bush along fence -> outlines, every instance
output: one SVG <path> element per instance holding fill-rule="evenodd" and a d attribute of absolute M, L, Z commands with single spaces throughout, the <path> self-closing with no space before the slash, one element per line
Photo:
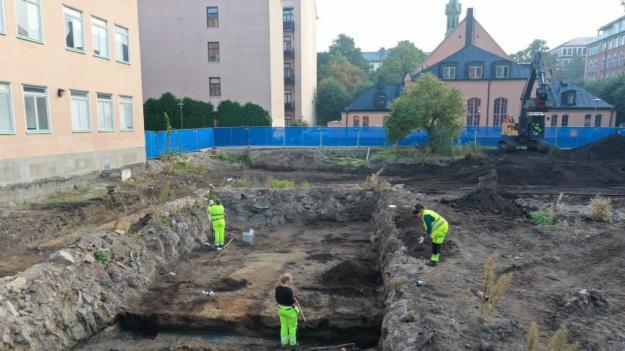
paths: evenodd
<path fill-rule="evenodd" d="M 394 146 L 387 140 L 386 131 L 383 127 L 342 128 L 312 127 L 238 127 L 234 128 L 211 128 L 201 129 L 165 131 L 159 132 L 145 131 L 147 158 L 157 158 L 165 154 L 189 152 L 209 148 L 232 147 L 387 147 Z M 625 128 L 548 128 L 546 132 L 546 141 L 555 147 L 564 148 L 577 148 L 593 142 L 604 137 L 615 134 L 625 135 Z M 487 147 L 496 147 L 501 134 L 500 128 L 492 127 L 470 127 L 464 129 L 456 144 L 461 145 L 476 144 Z M 428 135 L 423 132 L 414 132 L 397 144 L 401 146 L 417 146 L 428 142 Z"/>

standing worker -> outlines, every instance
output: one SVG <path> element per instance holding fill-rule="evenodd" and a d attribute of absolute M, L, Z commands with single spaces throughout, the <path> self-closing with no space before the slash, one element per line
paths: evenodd
<path fill-rule="evenodd" d="M 432 242 L 432 255 L 430 261 L 426 262 L 426 265 L 434 267 L 438 265 L 440 259 L 440 255 L 445 238 L 448 232 L 448 223 L 442 216 L 431 210 L 425 209 L 423 205 L 419 204 L 416 204 L 413 212 L 417 218 L 420 218 L 423 223 L 426 233 L 430 235 Z M 423 243 L 426 237 L 422 235 L 419 239 L 419 244 Z"/>
<path fill-rule="evenodd" d="M 279 305 L 279 314 L 281 327 L 280 334 L 282 347 L 290 346 L 293 351 L 297 345 L 297 340 L 296 338 L 299 309 L 291 287 L 293 283 L 293 277 L 289 274 L 283 274 L 280 278 L 279 285 L 275 290 L 275 294 L 276 300 Z"/>
<path fill-rule="evenodd" d="M 225 230 L 226 226 L 225 215 L 225 210 L 220 201 L 221 200 L 213 200 L 209 200 L 209 205 L 207 209 L 209 220 L 212 226 L 214 236 L 215 244 L 216 249 L 219 251 L 223 250 L 224 243 L 225 239 Z"/>

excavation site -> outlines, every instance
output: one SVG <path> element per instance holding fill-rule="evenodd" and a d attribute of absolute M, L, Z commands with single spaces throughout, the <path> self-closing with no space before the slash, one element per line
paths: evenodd
<path fill-rule="evenodd" d="M 297 350 L 367 350 L 386 351 L 503 350 L 561 350 L 620 351 L 625 349 L 625 250 L 625 164 L 621 152 L 624 138 L 611 137 L 577 150 L 565 150 L 544 154 L 523 151 L 513 154 L 489 150 L 470 156 L 403 159 L 386 157 L 388 150 L 211 150 L 149 161 L 149 168 L 122 182 L 99 178 L 42 200 L 0 206 L 0 350 L 180 350 L 231 351 L 281 350 L 280 320 L 275 290 L 283 273 L 292 274 L 291 286 L 301 311 L 297 316 Z M 423 217 L 414 214 L 416 204 L 444 219 L 449 228 L 437 258 Z M 206 213 L 217 200 L 224 206 L 226 226 L 223 251 L 215 247 L 214 229 Z"/>

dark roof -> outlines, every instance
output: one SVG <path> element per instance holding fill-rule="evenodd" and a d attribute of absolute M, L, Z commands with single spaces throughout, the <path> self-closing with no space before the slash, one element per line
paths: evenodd
<path fill-rule="evenodd" d="M 470 63 L 475 63 L 479 62 L 484 64 L 483 73 L 483 80 L 488 80 L 495 79 L 495 63 L 504 63 L 510 66 L 510 77 L 507 79 L 518 79 L 525 80 L 529 76 L 530 70 L 529 66 L 516 63 L 507 58 L 502 57 L 472 45 L 469 45 L 438 63 L 427 68 L 414 75 L 412 79 L 416 79 L 419 75 L 427 72 L 432 73 L 442 79 L 442 66 L 456 65 L 456 80 L 468 80 L 468 67 Z"/>
<path fill-rule="evenodd" d="M 596 109 L 612 109 L 615 107 L 602 100 L 595 103 L 596 96 L 583 88 L 568 81 L 562 80 L 554 80 L 550 82 L 551 97 L 550 98 L 553 109 Z M 575 105 L 568 105 L 563 102 L 563 93 L 568 91 L 574 91 L 576 94 L 575 101 Z"/>
<path fill-rule="evenodd" d="M 386 94 L 386 104 L 385 108 L 377 107 L 374 103 L 374 98 L 378 90 L 377 84 L 372 85 L 346 107 L 344 109 L 345 112 L 365 111 L 389 111 L 388 105 L 393 101 L 401 94 L 402 84 L 384 84 L 384 91 Z"/>

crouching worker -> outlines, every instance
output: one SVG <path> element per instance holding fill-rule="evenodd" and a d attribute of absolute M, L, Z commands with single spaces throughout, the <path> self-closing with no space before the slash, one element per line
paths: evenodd
<path fill-rule="evenodd" d="M 210 222 L 212 227 L 216 249 L 220 251 L 224 248 L 225 235 L 226 222 L 225 219 L 225 210 L 220 201 L 218 200 L 210 200 L 207 210 Z"/>
<path fill-rule="evenodd" d="M 416 204 L 414 210 L 415 216 L 420 219 L 423 223 L 426 233 L 430 235 L 432 242 L 432 255 L 430 260 L 426 264 L 429 266 L 437 266 L 439 262 L 442 248 L 446 236 L 448 232 L 448 222 L 441 216 L 435 212 L 424 208 L 422 204 Z M 424 242 L 424 236 L 420 236 L 419 240 L 420 245 Z"/>
<path fill-rule="evenodd" d="M 297 343 L 296 337 L 299 309 L 296 302 L 293 291 L 291 287 L 293 283 L 293 277 L 289 274 L 285 274 L 280 277 L 279 284 L 275 290 L 275 294 L 276 300 L 279 305 L 279 315 L 281 327 L 280 334 L 282 347 L 286 347 L 290 346 L 291 350 L 295 350 Z"/>

